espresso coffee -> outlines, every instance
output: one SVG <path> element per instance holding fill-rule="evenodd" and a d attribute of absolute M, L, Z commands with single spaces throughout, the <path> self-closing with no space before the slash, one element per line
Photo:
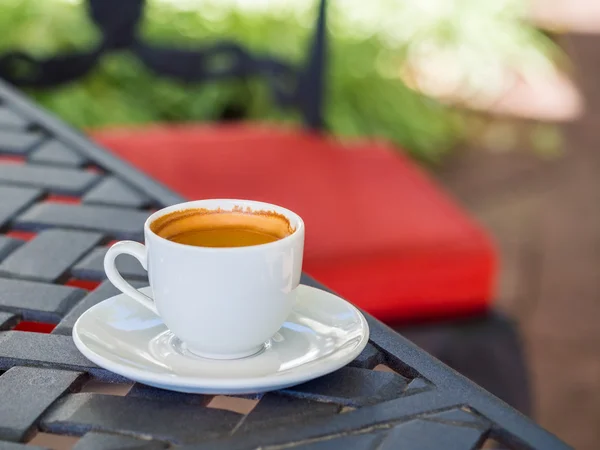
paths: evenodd
<path fill-rule="evenodd" d="M 150 229 L 159 236 L 174 242 L 187 245 L 203 247 L 239 247 L 259 245 L 276 241 L 290 235 L 295 231 L 286 217 L 272 211 L 254 211 L 249 209 L 235 208 L 231 210 L 212 210 L 200 209 L 187 209 L 173 212 L 160 217 L 150 224 Z"/>

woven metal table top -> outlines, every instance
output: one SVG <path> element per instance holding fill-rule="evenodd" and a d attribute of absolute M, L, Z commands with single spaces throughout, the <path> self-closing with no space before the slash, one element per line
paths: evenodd
<path fill-rule="evenodd" d="M 105 280 L 101 261 L 108 245 L 118 239 L 143 240 L 142 224 L 152 210 L 183 200 L 177 195 L 131 167 L 29 102 L 24 96 L 0 81 L 0 449 L 34 448 L 25 444 L 38 432 L 79 437 L 74 449 L 150 448 L 245 449 L 437 449 L 460 450 L 486 448 L 535 449 L 564 449 L 568 446 L 524 416 L 440 362 L 370 316 L 371 342 L 352 364 L 330 375 L 283 391 L 235 399 L 168 392 L 133 383 L 92 364 L 77 351 L 71 339 L 72 326 L 83 311 L 118 291 Z M 145 272 L 134 261 L 125 259 L 119 263 L 121 272 L 139 287 L 147 284 Z M 50 333 L 22 331 L 24 322 L 43 322 Z M 302 282 L 321 287 L 305 276 Z"/>

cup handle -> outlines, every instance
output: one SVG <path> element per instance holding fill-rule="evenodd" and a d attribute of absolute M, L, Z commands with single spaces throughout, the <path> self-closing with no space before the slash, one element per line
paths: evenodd
<path fill-rule="evenodd" d="M 130 241 L 120 241 L 111 246 L 104 257 L 104 269 L 107 277 L 116 288 L 156 314 L 159 315 L 153 300 L 148 296 L 140 292 L 125 280 L 117 270 L 115 262 L 116 258 L 121 254 L 127 254 L 136 258 L 145 270 L 147 270 L 147 260 L 146 247 L 138 242 Z"/>

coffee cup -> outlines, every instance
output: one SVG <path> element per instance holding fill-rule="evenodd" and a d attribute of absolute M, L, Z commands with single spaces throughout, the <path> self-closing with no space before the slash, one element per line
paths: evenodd
<path fill-rule="evenodd" d="M 258 353 L 283 324 L 293 308 L 301 274 L 305 229 L 302 218 L 286 208 L 258 201 L 223 199 L 212 199 L 187 202 L 161 209 L 150 216 L 144 224 L 145 245 L 131 241 L 121 241 L 110 247 L 103 261 L 107 277 L 118 289 L 158 315 L 175 336 L 181 340 L 191 352 L 199 356 L 218 359 L 233 359 L 245 357 Z M 119 254 L 128 254 L 136 258 L 147 271 L 152 293 L 152 298 L 141 293 L 124 280 L 114 263 Z"/>

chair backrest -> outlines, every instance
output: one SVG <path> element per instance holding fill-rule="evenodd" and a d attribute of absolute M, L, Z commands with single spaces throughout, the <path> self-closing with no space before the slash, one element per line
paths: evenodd
<path fill-rule="evenodd" d="M 0 77 L 19 87 L 49 88 L 73 81 L 85 75 L 93 69 L 102 55 L 111 51 L 127 49 L 135 55 L 154 73 L 184 82 L 198 83 L 235 77 L 239 78 L 260 75 L 266 78 L 275 102 L 281 107 L 294 107 L 298 109 L 307 129 L 318 131 L 324 128 L 323 110 L 326 54 L 327 47 L 326 18 L 326 0 L 320 0 L 314 32 L 309 44 L 308 54 L 302 67 L 296 67 L 288 62 L 262 55 L 252 54 L 237 42 L 225 41 L 192 49 L 161 46 L 146 43 L 137 33 L 137 27 L 142 17 L 145 0 L 89 0 L 89 14 L 102 33 L 102 40 L 95 48 L 85 51 L 62 53 L 49 58 L 36 58 L 24 52 L 14 51 L 0 55 Z"/>

